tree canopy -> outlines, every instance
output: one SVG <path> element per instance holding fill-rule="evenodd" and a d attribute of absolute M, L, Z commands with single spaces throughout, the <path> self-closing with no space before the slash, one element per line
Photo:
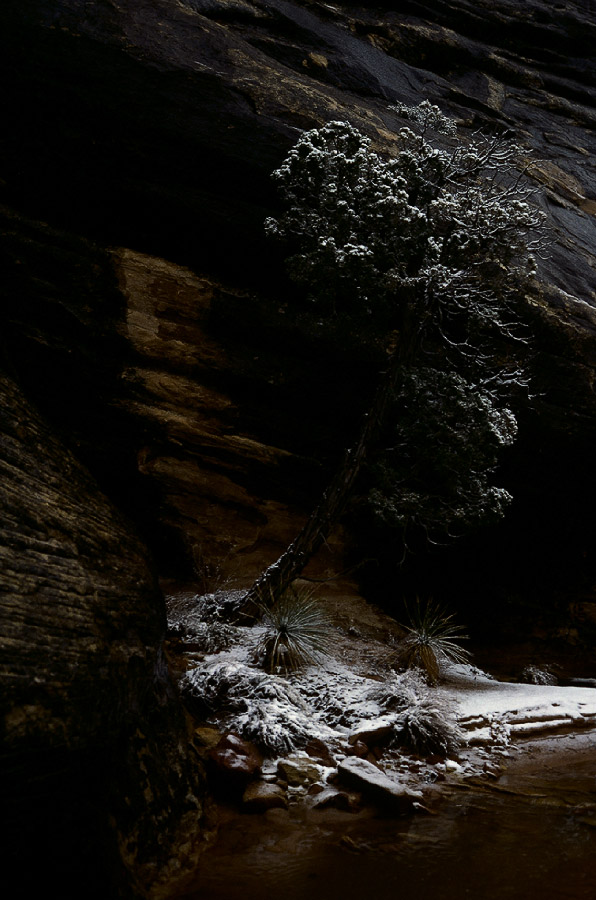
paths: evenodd
<path fill-rule="evenodd" d="M 390 109 L 407 122 L 396 132 L 394 152 L 388 158 L 373 149 L 372 140 L 347 122 L 332 122 L 303 134 L 274 175 L 286 208 L 281 216 L 266 220 L 266 232 L 284 242 L 289 273 L 305 290 L 312 311 L 324 321 L 340 320 L 384 346 L 388 362 L 359 440 L 342 466 L 359 466 L 370 451 L 374 429 L 383 426 L 391 443 L 373 465 L 377 475 L 370 492 L 371 505 L 386 522 L 404 528 L 412 522 L 443 531 L 480 522 L 485 515 L 500 515 L 509 499 L 507 492 L 488 483 L 500 447 L 510 444 L 516 435 L 516 419 L 506 401 L 513 387 L 524 383 L 518 355 L 510 350 L 526 341 L 519 311 L 529 281 L 535 274 L 535 252 L 540 250 L 543 215 L 531 199 L 532 190 L 524 175 L 522 150 L 499 136 L 475 135 L 466 140 L 457 138 L 455 123 L 426 101 L 417 107 L 395 106 Z M 351 491 L 355 478 L 342 478 Z"/>

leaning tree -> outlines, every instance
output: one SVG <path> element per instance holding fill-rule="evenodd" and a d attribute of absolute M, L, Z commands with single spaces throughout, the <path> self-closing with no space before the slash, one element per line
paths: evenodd
<path fill-rule="evenodd" d="M 525 343 L 520 310 L 529 282 L 533 277 L 543 215 L 530 200 L 531 189 L 520 166 L 521 150 L 501 137 L 476 135 L 467 140 L 458 139 L 454 122 L 426 101 L 416 107 L 398 106 L 390 108 L 408 122 L 397 132 L 395 152 L 389 159 L 372 150 L 372 141 L 347 122 L 336 121 L 303 134 L 274 175 L 287 209 L 280 217 L 266 220 L 266 231 L 285 243 L 289 275 L 304 289 L 319 319 L 342 322 L 354 332 L 371 336 L 384 347 L 386 364 L 354 445 L 347 450 L 321 500 L 292 544 L 257 580 L 246 595 L 246 602 L 269 603 L 279 597 L 326 539 L 344 509 L 364 464 L 381 430 L 389 437 L 390 448 L 375 460 L 376 480 L 369 497 L 381 517 L 405 528 L 414 521 L 425 527 L 462 528 L 489 515 L 501 515 L 510 498 L 506 491 L 489 484 L 499 448 L 513 442 L 518 425 L 508 404 L 512 387 L 523 382 L 517 355 L 510 352 L 511 345 Z"/>

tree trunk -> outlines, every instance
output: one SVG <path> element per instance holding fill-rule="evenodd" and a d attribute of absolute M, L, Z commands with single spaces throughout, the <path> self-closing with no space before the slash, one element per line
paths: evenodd
<path fill-rule="evenodd" d="M 251 586 L 244 599 L 244 610 L 248 612 L 259 604 L 272 605 L 299 575 L 311 558 L 322 545 L 342 514 L 372 442 L 384 424 L 404 368 L 404 354 L 401 348 L 391 355 L 389 368 L 383 373 L 371 406 L 365 417 L 358 441 L 354 447 L 346 451 L 342 461 L 323 497 L 297 536 L 275 563 L 268 567 Z"/>

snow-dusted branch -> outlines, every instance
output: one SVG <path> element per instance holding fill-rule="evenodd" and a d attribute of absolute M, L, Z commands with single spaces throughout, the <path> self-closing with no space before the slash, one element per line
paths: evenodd
<path fill-rule="evenodd" d="M 517 425 L 505 397 L 510 388 L 524 385 L 520 367 L 503 362 L 502 345 L 523 348 L 529 336 L 520 323 L 519 308 L 535 270 L 535 254 L 541 251 L 543 214 L 535 203 L 521 149 L 499 136 L 476 135 L 458 141 L 454 122 L 426 100 L 415 108 L 399 104 L 390 108 L 408 122 L 396 134 L 396 153 L 389 159 L 372 150 L 371 139 L 346 122 L 334 121 L 303 134 L 274 175 L 287 211 L 265 223 L 267 233 L 285 242 L 290 276 L 304 287 L 320 320 L 341 319 L 356 333 L 375 334 L 390 359 L 360 436 L 307 525 L 272 570 L 276 588 L 296 574 L 336 521 L 380 427 L 387 427 L 390 410 L 397 416 L 393 446 L 401 449 L 376 460 L 376 484 L 369 495 L 380 517 L 399 526 L 414 522 L 430 532 L 441 527 L 444 533 L 501 513 L 510 499 L 506 491 L 488 484 L 498 450 L 514 441 Z"/>

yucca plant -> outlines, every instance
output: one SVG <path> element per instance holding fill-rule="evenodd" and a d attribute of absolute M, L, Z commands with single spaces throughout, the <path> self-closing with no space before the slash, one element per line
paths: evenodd
<path fill-rule="evenodd" d="M 257 647 L 257 660 L 269 673 L 286 674 L 309 664 L 320 662 L 331 646 L 331 623 L 326 613 L 310 592 L 291 589 L 269 608 L 263 608 L 262 623 L 265 629 Z"/>
<path fill-rule="evenodd" d="M 413 609 L 406 608 L 410 618 L 410 625 L 403 625 L 407 633 L 397 652 L 397 662 L 399 666 L 407 669 L 416 668 L 421 670 L 432 685 L 439 681 L 442 663 L 449 662 L 461 664 L 469 661 L 470 653 L 459 645 L 458 641 L 468 638 L 461 627 L 453 623 L 454 616 L 432 601 L 423 603 L 417 598 Z"/>

